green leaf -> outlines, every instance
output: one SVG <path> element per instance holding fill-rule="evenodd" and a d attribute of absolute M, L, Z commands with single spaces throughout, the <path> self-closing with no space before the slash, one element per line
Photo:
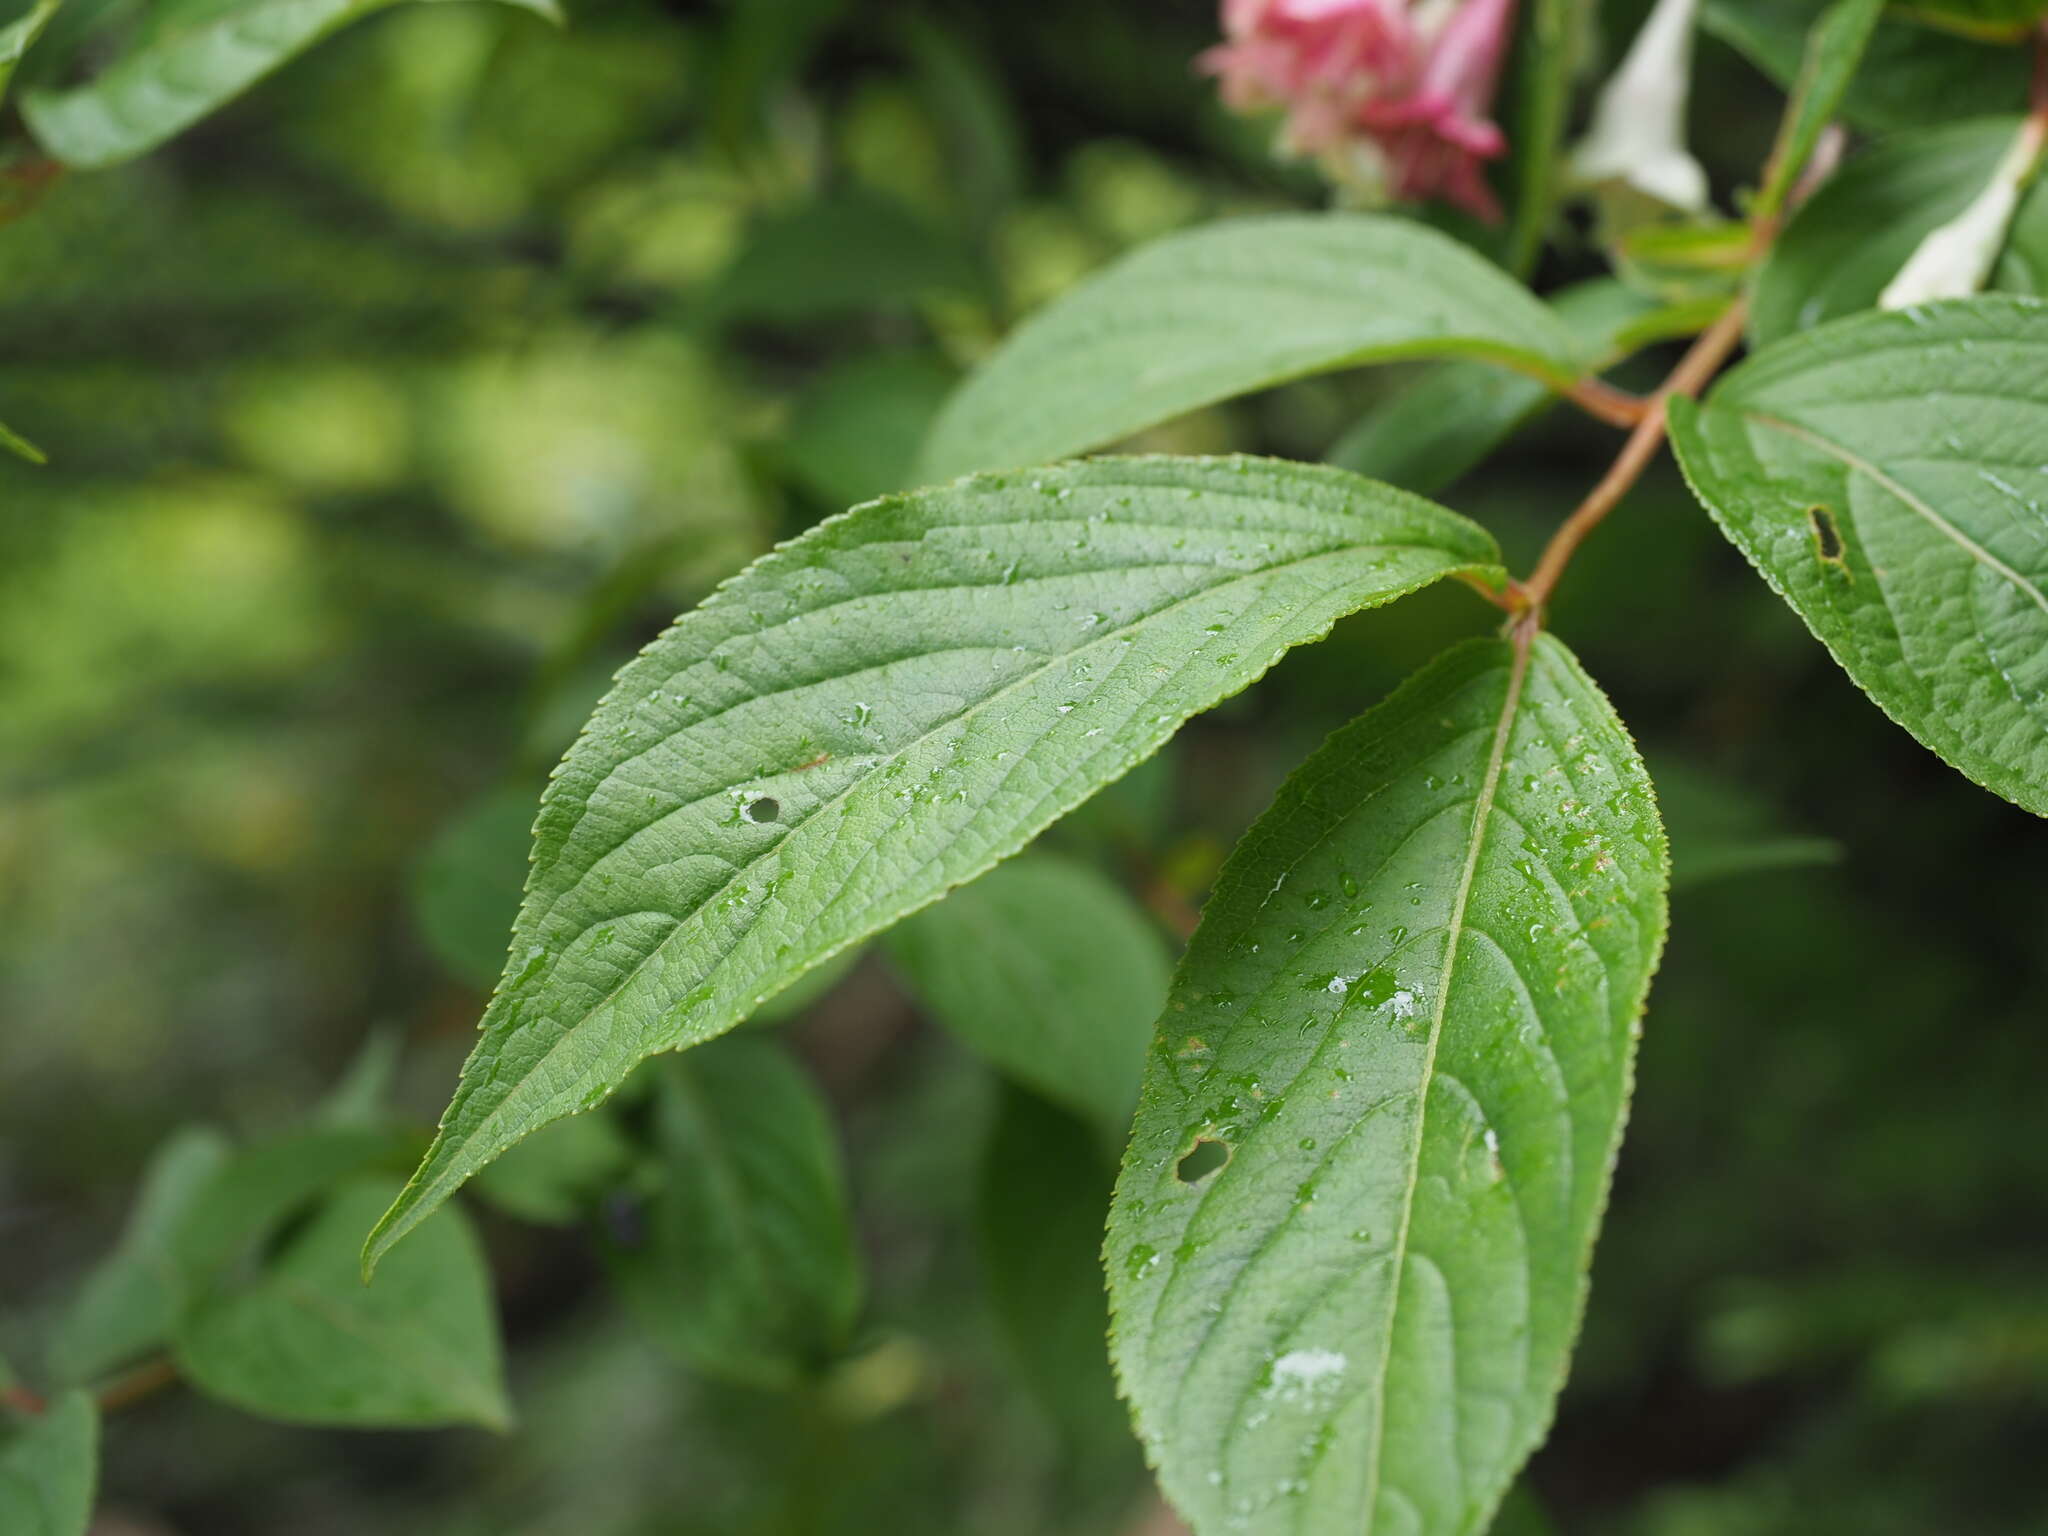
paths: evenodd
<path fill-rule="evenodd" d="M 891 931 L 888 951 L 932 1015 L 1003 1071 L 1120 1140 L 1136 1098 L 1147 1044 L 1164 999 L 1172 964 L 1157 928 L 1122 889 L 1088 865 L 1044 853 L 1029 853 L 999 867 Z"/>
<path fill-rule="evenodd" d="M 222 0 L 175 14 L 134 41 L 130 48 L 89 82 L 66 90 L 29 89 L 22 98 L 21 112 L 33 134 L 51 156 L 75 167 L 94 168 L 120 163 L 151 150 L 227 103 L 289 60 L 351 22 L 393 5 L 397 0 Z M 560 22 L 553 0 L 505 0 Z"/>
<path fill-rule="evenodd" d="M 801 326 L 847 312 L 908 304 L 934 294 L 974 294 L 981 281 L 968 251 L 953 232 L 935 228 L 887 196 L 852 191 L 806 202 L 760 223 L 706 297 L 707 309 L 719 319 Z"/>
<path fill-rule="evenodd" d="M 1845 850 L 1837 840 L 1788 830 L 1776 809 L 1743 787 L 1713 774 L 1691 759 L 1678 757 L 1652 760 L 1653 776 L 1671 848 L 1672 890 L 1694 888 L 1721 880 L 1786 869 L 1815 867 L 1840 862 Z"/>
<path fill-rule="evenodd" d="M 1433 365 L 1409 386 L 1372 409 L 1329 452 L 1330 463 L 1430 496 L 1457 480 L 1557 398 L 1549 386 L 1526 376 L 1481 363 L 1455 362 Z M 1573 330 L 1594 372 L 1627 352 L 1621 334 L 1652 311 L 1651 302 L 1617 280 L 1603 279 L 1581 283 L 1552 296 L 1551 305 Z"/>
<path fill-rule="evenodd" d="M 623 1178 L 633 1158 L 633 1145 L 611 1115 L 599 1112 L 556 1122 L 512 1148 L 478 1175 L 476 1192 L 504 1211 L 523 1220 L 544 1225 L 570 1225 L 582 1220 L 598 1200 Z"/>
<path fill-rule="evenodd" d="M 409 892 L 416 927 L 432 953 L 454 977 L 479 988 L 489 988 L 505 967 L 507 926 L 518 908 L 532 835 L 533 795 L 526 789 L 501 788 L 462 809 L 436 832 L 414 870 Z"/>
<path fill-rule="evenodd" d="M 653 1334 L 685 1361 L 710 1374 L 760 1386 L 785 1386 L 814 1375 L 843 1349 L 859 1312 L 863 1280 L 853 1243 L 837 1137 L 826 1108 L 808 1077 L 772 1038 L 745 1033 L 668 1063 L 658 1073 L 654 1120 L 661 1183 L 648 1201 L 640 1231 L 609 1245 L 606 1256 L 624 1299 Z"/>
<path fill-rule="evenodd" d="M 182 1322 L 174 1345 L 179 1368 L 195 1387 L 251 1413 L 292 1422 L 359 1427 L 422 1427 L 470 1423 L 504 1430 L 511 1421 L 487 1271 L 480 1248 L 459 1210 L 447 1210 L 422 1227 L 411 1245 L 382 1268 L 374 1287 L 362 1284 L 357 1262 L 360 1233 L 393 1196 L 394 1183 L 372 1178 L 345 1184 L 251 1281 L 205 1297 Z"/>
<path fill-rule="evenodd" d="M 1847 124 L 1871 133 L 1887 133 L 1992 111 L 2020 111 L 2027 105 L 2030 62 L 2028 50 L 1976 40 L 1889 16 L 1878 25 L 1838 109 Z M 1701 19 L 1704 27 L 1743 54 L 1788 91 L 1794 89 L 1803 70 L 1808 37 L 1827 9 L 1826 0 L 1706 0 Z"/>
<path fill-rule="evenodd" d="M 2036 814 L 2048 814 L 2048 382 L 2048 302 L 2011 297 L 1980 297 L 1904 311 L 1856 316 L 1779 342 L 1724 377 L 1703 406 L 1675 406 L 1671 431 L 1686 477 L 1721 527 L 1884 711 L 1965 775 Z"/>
<path fill-rule="evenodd" d="M 1988 181 L 2022 126 L 2020 117 L 1999 117 L 1958 123 L 1893 137 L 1847 163 L 1789 222 L 1757 278 L 1750 324 L 1751 341 L 1759 347 L 1831 319 L 1871 308 L 1927 234 L 1961 213 Z M 2048 193 L 2039 181 L 2027 189 L 1990 282 L 1996 289 L 2032 294 L 2048 293 Z"/>
<path fill-rule="evenodd" d="M 0 30 L 0 102 L 4 100 L 16 67 L 61 6 L 63 0 L 39 0 L 28 12 Z M 19 453 L 24 443 L 0 426 L 0 439 Z M 31 451 L 27 456 L 40 462 L 40 456 Z"/>
<path fill-rule="evenodd" d="M 1337 617 L 1388 601 L 1448 574 L 1493 574 L 1498 551 L 1484 531 L 1439 507 L 1334 470 L 1254 460 L 1137 459 L 1075 465 L 877 501 L 827 522 L 755 564 L 678 623 L 627 668 L 544 794 L 532 870 L 507 969 L 432 1150 L 367 1249 L 368 1263 L 495 1155 L 548 1122 L 603 1101 L 641 1058 L 719 1035 L 806 970 L 980 874 L 1159 747 L 1186 718 L 1247 686 L 1290 647 L 1321 636 Z"/>
<path fill-rule="evenodd" d="M 39 465 L 47 463 L 47 457 L 39 447 L 0 423 L 0 447 L 31 463 Z"/>
<path fill-rule="evenodd" d="M 1773 154 L 1767 178 L 1751 209 L 1752 217 L 1769 217 L 1781 208 L 1811 156 L 1829 122 L 1833 120 L 1855 76 L 1883 8 L 1883 0 L 1834 0 L 1809 34 L 1800 71 Z"/>
<path fill-rule="evenodd" d="M 250 1257 L 278 1228 L 347 1179 L 389 1166 L 406 1143 L 387 1129 L 366 1126 L 335 1125 L 277 1136 L 245 1147 L 195 1193 L 169 1235 L 173 1259 L 186 1284 L 195 1294 Z"/>
<path fill-rule="evenodd" d="M 1102 1231 L 1114 1177 L 1113 1166 L 1092 1127 L 1033 1094 L 1007 1085 L 1001 1095 L 981 1169 L 977 1217 L 986 1287 L 1018 1373 L 1076 1451 L 1095 1454 L 1110 1446 L 1131 1447 L 1127 1419 L 1117 1398 L 1105 1348 L 1108 1318 L 1100 1255 Z"/>
<path fill-rule="evenodd" d="M 88 1273 L 51 1333 L 46 1363 L 59 1381 L 82 1384 L 129 1362 L 164 1343 L 186 1295 L 186 1276 L 173 1242 L 199 1194 L 228 1162 L 231 1150 L 225 1137 L 209 1127 L 182 1128 L 157 1149 L 144 1173 L 133 1212 L 116 1248 Z"/>
<path fill-rule="evenodd" d="M 1427 356 L 1483 357 L 1567 386 L 1580 372 L 1580 354 L 1564 323 L 1511 278 L 1455 239 L 1399 218 L 1333 214 L 1272 216 L 1225 221 L 1164 238 L 1131 253 L 1028 320 L 965 382 L 941 413 L 925 448 L 920 479 L 933 483 L 971 470 L 1035 464 L 1100 448 L 1193 409 L 1303 376 L 1366 363 Z"/>
<path fill-rule="evenodd" d="M 1621 1132 L 1640 1012 L 1665 929 L 1666 850 L 1648 780 L 1622 725 L 1561 643 L 1544 636 L 1521 667 L 1507 641 L 1473 641 L 1444 654 L 1384 702 L 1338 733 L 1291 778 L 1227 863 L 1173 986 L 1112 1211 L 1107 1245 L 1117 1366 L 1164 1487 L 1199 1533 L 1337 1531 L 1432 1536 L 1481 1531 L 1550 1419 L 1582 1308 L 1590 1253 Z"/>
<path fill-rule="evenodd" d="M 369 1033 L 338 1081 L 313 1112 L 311 1119 L 316 1126 L 344 1128 L 377 1128 L 389 1119 L 388 1103 L 400 1056 L 401 1040 L 395 1032 L 380 1027 Z"/>
<path fill-rule="evenodd" d="M 933 418 L 953 385 L 952 373 L 922 354 L 881 353 L 861 356 L 827 370 L 800 401 L 779 447 L 790 474 L 823 501 L 843 508 L 909 485 L 919 449 Z"/>
<path fill-rule="evenodd" d="M 98 1416 L 90 1396 L 74 1390 L 55 1399 L 43 1414 L 19 1421 L 0 1438 L 0 1530 L 11 1536 L 86 1536 L 91 1520 L 97 1478 Z"/>

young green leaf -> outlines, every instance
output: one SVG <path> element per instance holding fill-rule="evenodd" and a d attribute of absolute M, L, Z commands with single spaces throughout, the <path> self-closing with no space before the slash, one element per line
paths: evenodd
<path fill-rule="evenodd" d="M 1963 211 L 1990 178 L 2022 126 L 2019 117 L 1978 119 L 1895 136 L 1849 162 L 1792 218 L 1757 275 L 1748 334 L 1759 347 L 1825 321 L 1872 308 L 1925 236 Z M 2038 183 L 2025 192 L 1990 283 L 1999 290 L 2032 294 L 2048 293 L 2048 197 Z"/>
<path fill-rule="evenodd" d="M 503 1429 L 511 1424 L 489 1282 L 480 1247 L 459 1210 L 444 1211 L 380 1271 L 376 1285 L 363 1285 L 357 1262 L 360 1233 L 395 1193 L 393 1183 L 373 1178 L 344 1185 L 249 1283 L 225 1285 L 199 1302 L 179 1325 L 174 1350 L 182 1373 L 199 1389 L 255 1414 L 295 1422 L 364 1427 L 421 1427 L 468 1423 Z"/>
<path fill-rule="evenodd" d="M 64 90 L 31 89 L 23 94 L 20 111 L 35 137 L 53 158 L 83 169 L 109 166 L 145 153 L 211 113 L 298 54 L 349 23 L 390 6 L 398 0 L 229 0 L 168 16 L 89 82 Z M 504 0 L 559 22 L 553 0 Z"/>
<path fill-rule="evenodd" d="M 1160 932 L 1124 891 L 1090 866 L 1043 853 L 1028 853 L 992 871 L 891 931 L 888 952 L 935 1017 L 1007 1073 L 1121 1141 L 1137 1092 L 1147 1044 L 1164 999 L 1172 965 Z"/>
<path fill-rule="evenodd" d="M 1481 357 L 1523 370 L 1561 388 L 1580 374 L 1580 353 L 1566 325 L 1519 284 L 1465 246 L 1424 226 L 1397 218 L 1356 215 L 1283 215 L 1210 224 L 1142 247 L 1030 318 L 962 386 L 942 412 L 925 447 L 920 479 L 932 483 L 972 470 L 1036 464 L 1094 450 L 1193 409 L 1306 375 L 1372 362 L 1427 356 Z"/>
<path fill-rule="evenodd" d="M 87 1536 L 97 1482 L 98 1416 L 91 1397 L 75 1390 L 56 1398 L 43 1414 L 21 1420 L 10 1428 L 0 1427 L 0 1530 L 11 1536 Z"/>
<path fill-rule="evenodd" d="M 1173 985 L 1111 1215 L 1108 1250 L 1117 1367 L 1165 1489 L 1200 1533 L 1332 1532 L 1442 1536 L 1482 1530 L 1551 1416 L 1583 1305 L 1588 1261 L 1624 1119 L 1638 1020 L 1665 928 L 1666 851 L 1648 779 L 1613 710 L 1559 642 L 1541 637 L 1521 660 L 1510 642 L 1474 641 L 1447 652 L 1304 763 L 1229 860 Z"/>
<path fill-rule="evenodd" d="M 433 1148 L 366 1250 L 369 1263 L 487 1161 L 545 1123 L 601 1102 L 641 1058 L 717 1036 L 804 972 L 995 865 L 1053 821 L 1156 750 L 1186 718 L 1247 686 L 1290 647 L 1322 635 L 1337 617 L 1389 601 L 1445 575 L 1494 572 L 1498 552 L 1483 530 L 1432 504 L 1331 469 L 1253 460 L 1138 459 L 1070 465 L 1027 476 L 990 476 L 862 506 L 766 556 L 677 623 L 626 669 L 547 789 L 511 960 Z"/>
<path fill-rule="evenodd" d="M 863 1280 L 853 1240 L 836 1133 L 816 1088 L 778 1043 L 750 1032 L 663 1065 L 657 1079 L 654 1120 L 661 1180 L 634 1231 L 608 1244 L 609 1265 L 627 1303 L 654 1335 L 687 1362 L 713 1375 L 761 1386 L 786 1386 L 814 1374 L 844 1348 L 859 1313 Z"/>
<path fill-rule="evenodd" d="M 1674 404 L 1671 430 L 1685 475 L 1720 526 L 1885 712 L 1966 776 L 2037 814 L 2048 814 L 2048 330 L 2048 302 L 2013 297 L 1979 297 L 1904 311 L 1857 316 L 1786 339 L 1725 376 L 1704 405 Z"/>
<path fill-rule="evenodd" d="M 133 1212 L 116 1248 L 88 1273 L 52 1331 L 46 1360 L 56 1379 L 74 1384 L 89 1381 L 144 1354 L 163 1343 L 186 1296 L 185 1273 L 177 1258 L 174 1237 L 200 1192 L 227 1162 L 231 1151 L 225 1137 L 210 1128 L 195 1126 L 177 1131 L 156 1151 L 144 1173 Z"/>
<path fill-rule="evenodd" d="M 1883 0 L 1833 0 L 1809 34 L 1799 75 L 1791 90 L 1791 98 L 1766 179 L 1750 211 L 1753 218 L 1771 217 L 1780 210 L 1851 85 L 1882 10 Z"/>

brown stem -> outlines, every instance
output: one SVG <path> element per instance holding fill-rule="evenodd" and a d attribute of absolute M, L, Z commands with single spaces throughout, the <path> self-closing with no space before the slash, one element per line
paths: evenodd
<path fill-rule="evenodd" d="M 1576 382 L 1564 392 L 1566 398 L 1594 417 L 1610 425 L 1627 428 L 1639 424 L 1652 407 L 1649 400 L 1613 386 L 1596 377 L 1589 376 Z"/>
<path fill-rule="evenodd" d="M 0 1404 L 15 1412 L 26 1415 L 39 1415 L 45 1411 L 47 1404 L 43 1397 L 27 1387 L 16 1382 L 0 1389 Z"/>
<path fill-rule="evenodd" d="M 98 1406 L 103 1413 L 111 1413 L 132 1405 L 173 1384 L 178 1378 L 177 1366 L 169 1356 L 159 1356 L 141 1364 L 109 1383 L 98 1394 Z"/>
<path fill-rule="evenodd" d="M 1667 403 L 1672 395 L 1695 395 L 1727 359 L 1740 341 L 1746 317 L 1746 303 L 1739 299 L 1695 341 L 1655 393 L 1609 469 L 1584 500 L 1553 534 L 1530 577 L 1511 590 L 1514 608 L 1523 624 L 1540 625 L 1542 612 L 1576 549 L 1630 490 L 1662 446 L 1666 433 Z"/>

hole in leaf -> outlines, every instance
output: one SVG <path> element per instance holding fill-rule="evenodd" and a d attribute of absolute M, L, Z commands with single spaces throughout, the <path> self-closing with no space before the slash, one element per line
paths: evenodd
<path fill-rule="evenodd" d="M 1843 563 L 1844 546 L 1830 509 L 1826 505 L 1809 506 L 1807 513 L 1820 559 L 1835 564 Z"/>
<path fill-rule="evenodd" d="M 1193 1148 L 1180 1160 L 1176 1168 L 1177 1179 L 1186 1184 L 1195 1184 L 1222 1168 L 1231 1159 L 1231 1148 L 1222 1141 L 1205 1138 L 1197 1141 Z"/>
<path fill-rule="evenodd" d="M 745 805 L 744 814 L 747 820 L 759 824 L 764 824 L 776 822 L 780 812 L 779 802 L 771 797 L 762 796 Z"/>

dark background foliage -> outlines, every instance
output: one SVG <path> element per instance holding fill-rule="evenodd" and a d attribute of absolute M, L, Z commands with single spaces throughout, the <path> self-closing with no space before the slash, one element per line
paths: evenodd
<path fill-rule="evenodd" d="M 896 481 L 938 396 L 1017 317 L 1132 243 L 1219 214 L 1320 199 L 1188 71 L 1215 24 L 1207 4 L 589 3 L 562 33 L 508 8 L 423 5 L 353 28 L 164 151 L 123 170 L 64 178 L 0 235 L 0 415 L 50 451 L 46 469 L 0 460 L 0 1349 L 31 1362 L 46 1315 L 115 1232 L 149 1149 L 191 1119 L 257 1132 L 301 1116 L 376 1032 L 404 1041 L 400 1099 L 429 1125 L 468 1042 L 515 898 L 525 807 L 615 666 L 675 612 L 776 539 Z M 1531 1467 L 1527 1528 L 1637 1536 L 2048 1532 L 2048 1364 L 2044 837 L 2039 821 L 1967 785 L 1882 718 L 1744 566 L 1661 466 L 1573 566 L 1554 617 L 1636 731 L 1665 792 L 1681 882 L 1584 1341 L 1553 1439 Z M 605 1285 L 592 1223 L 535 1226 L 482 1203 L 522 1421 L 515 1432 L 339 1433 L 268 1426 L 174 1390 L 110 1422 L 102 1532 L 206 1533 L 1166 1532 L 1127 1434 L 1086 1361 L 1019 1360 L 996 1320 L 984 1232 L 1018 1222 L 1085 1276 L 1098 1222 L 1038 1218 L 1048 1190 L 1106 1181 L 1067 1126 L 933 1030 L 873 955 L 787 1025 L 843 1133 L 871 1299 L 850 1352 L 795 1394 L 713 1385 L 666 1357 Z M 1356 619 L 1207 720 L 1053 839 L 1167 905 L 1197 900 L 1216 861 L 1307 748 L 1489 612 L 1460 589 Z M 1608 429 L 1556 415 L 1443 496 L 1497 531 L 1522 566 L 1614 448 Z M 1403 372 L 1301 384 L 1152 433 L 1142 446 L 1320 456 Z M 1754 175 L 1779 98 L 1745 63 L 1704 39 L 1694 135 L 1723 190 Z M 1803 838 L 1799 867 L 1729 868 L 1760 843 Z M 1542 286 L 1601 269 L 1567 238 Z"/>

